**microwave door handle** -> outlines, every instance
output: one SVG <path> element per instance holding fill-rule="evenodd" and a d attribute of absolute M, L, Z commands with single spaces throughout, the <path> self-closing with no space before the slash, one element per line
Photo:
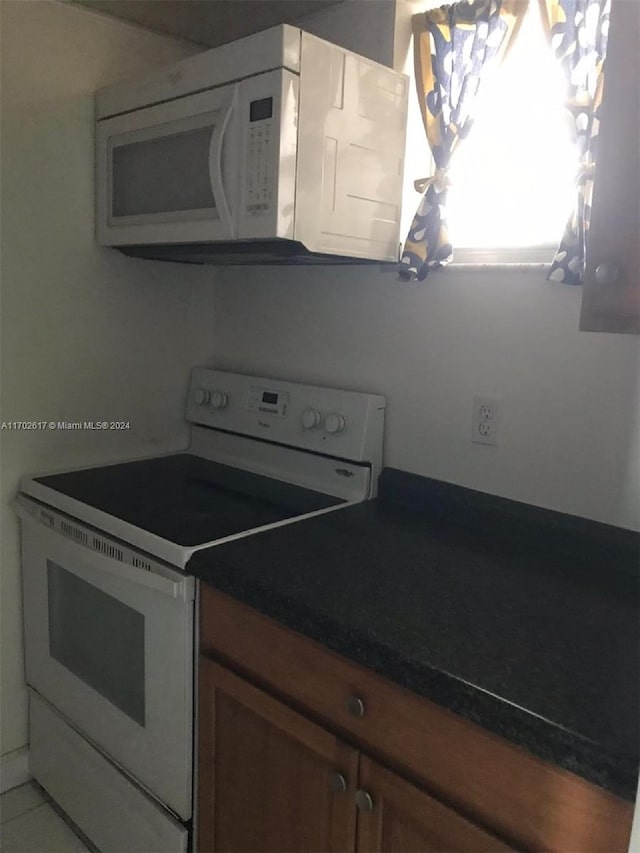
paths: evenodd
<path fill-rule="evenodd" d="M 152 571 L 138 568 L 130 564 L 121 563 L 114 558 L 106 557 L 99 552 L 82 543 L 68 537 L 42 520 L 38 514 L 38 507 L 29 504 L 19 495 L 14 502 L 15 511 L 23 521 L 40 524 L 49 532 L 61 538 L 64 542 L 90 551 L 98 570 L 124 580 L 132 584 L 153 589 L 172 598 L 179 599 L 186 599 L 188 591 L 183 581 L 175 582 Z M 73 573 L 82 575 L 90 582 L 90 574 L 76 566 Z"/>
<path fill-rule="evenodd" d="M 212 134 L 209 152 L 209 175 L 220 217 L 228 234 L 233 236 L 233 221 L 232 214 L 225 191 L 222 176 L 222 155 L 226 131 L 232 114 L 236 107 L 238 95 L 238 87 L 234 85 L 232 97 L 221 116 L 220 122 L 216 125 Z"/>

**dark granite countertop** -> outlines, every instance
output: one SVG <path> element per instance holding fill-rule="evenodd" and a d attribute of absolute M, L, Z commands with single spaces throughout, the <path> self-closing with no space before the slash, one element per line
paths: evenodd
<path fill-rule="evenodd" d="M 634 799 L 638 772 L 640 625 L 638 606 L 638 534 L 386 469 L 378 499 L 197 552 L 187 567 L 196 577 L 348 658 L 568 770 L 627 799 Z"/>

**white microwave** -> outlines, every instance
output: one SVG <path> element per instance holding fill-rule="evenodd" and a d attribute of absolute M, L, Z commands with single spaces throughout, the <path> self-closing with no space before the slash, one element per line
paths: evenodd
<path fill-rule="evenodd" d="M 397 261 L 398 255 L 406 125 L 408 77 L 285 24 L 187 59 L 139 79 L 118 83 L 96 93 L 97 199 L 97 242 L 139 256 L 191 262 L 263 262 L 282 258 Z"/>

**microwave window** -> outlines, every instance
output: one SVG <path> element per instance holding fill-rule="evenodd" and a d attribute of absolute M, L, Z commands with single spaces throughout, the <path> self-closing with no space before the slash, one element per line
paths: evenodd
<path fill-rule="evenodd" d="M 59 663 L 140 725 L 145 726 L 145 624 L 144 615 L 47 559 L 49 635 L 49 654 Z"/>
<path fill-rule="evenodd" d="M 250 104 L 250 122 L 261 121 L 272 117 L 273 103 L 273 97 L 269 97 L 253 101 Z"/>
<path fill-rule="evenodd" d="M 209 175 L 209 152 L 213 126 L 192 130 L 114 146 L 112 156 L 112 216 L 117 217 L 144 215 L 216 208 Z"/>

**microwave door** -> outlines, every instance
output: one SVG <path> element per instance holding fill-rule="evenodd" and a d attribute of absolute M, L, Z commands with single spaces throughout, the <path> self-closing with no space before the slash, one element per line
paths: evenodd
<path fill-rule="evenodd" d="M 231 85 L 101 121 L 97 124 L 97 218 L 98 240 L 102 245 L 168 244 L 194 241 L 211 242 L 233 238 L 236 233 L 236 202 L 238 179 L 237 148 L 233 141 L 237 131 L 237 85 Z"/>

